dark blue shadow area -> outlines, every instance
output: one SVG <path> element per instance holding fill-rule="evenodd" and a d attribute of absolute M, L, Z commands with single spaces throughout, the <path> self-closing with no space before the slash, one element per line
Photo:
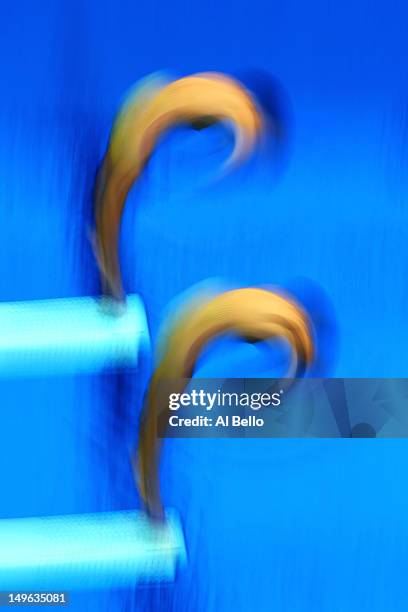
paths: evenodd
<path fill-rule="evenodd" d="M 407 296 L 408 147 L 407 7 L 404 2 L 308 2 L 175 2 L 43 1 L 40 6 L 26 0 L 1 4 L 0 133 L 0 297 L 1 301 L 99 294 L 98 274 L 86 233 L 92 218 L 92 185 L 113 117 L 123 94 L 136 80 L 156 70 L 170 69 L 176 76 L 202 70 L 239 71 L 256 65 L 280 79 L 290 98 L 293 118 L 291 152 L 283 171 L 276 173 L 272 160 L 257 159 L 228 179 L 205 186 L 231 148 L 231 137 L 218 126 L 198 132 L 177 131 L 165 139 L 127 202 L 121 246 L 126 290 L 143 295 L 154 338 L 171 299 L 201 280 L 219 276 L 234 285 L 273 285 L 291 289 L 301 299 L 310 299 L 294 280 L 302 276 L 322 289 L 332 310 L 322 334 L 332 377 L 408 377 L 406 308 Z M 408 609 L 408 590 L 405 579 L 408 497 L 405 489 L 406 441 L 388 440 L 172 440 L 165 444 L 162 473 L 165 503 L 181 511 L 190 561 L 173 585 L 114 592 L 72 593 L 72 610 L 146 610 L 159 611 L 400 612 Z M 138 504 L 128 456 L 135 439 L 143 375 L 104 375 L 97 377 L 1 381 L 0 517 L 26 516 L 127 508 Z M 271 376 L 284 372 L 287 354 L 225 341 L 202 358 L 197 376 Z"/>

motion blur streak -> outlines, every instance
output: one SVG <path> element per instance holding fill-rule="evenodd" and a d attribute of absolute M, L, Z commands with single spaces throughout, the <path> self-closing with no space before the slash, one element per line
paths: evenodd
<path fill-rule="evenodd" d="M 314 353 L 311 328 L 307 315 L 300 306 L 289 297 L 275 292 L 254 288 L 247 288 L 222 292 L 218 296 L 205 299 L 202 293 L 199 299 L 193 300 L 172 317 L 169 328 L 163 328 L 166 338 L 162 346 L 163 355 L 155 370 L 150 383 L 139 435 L 139 484 L 142 497 L 150 514 L 156 518 L 162 518 L 164 513 L 161 501 L 159 479 L 159 457 L 160 443 L 158 437 L 158 418 L 168 406 L 159 398 L 157 386 L 161 381 L 168 379 L 183 379 L 192 377 L 198 357 L 206 344 L 225 333 L 231 333 L 251 342 L 281 338 L 288 342 L 292 350 L 292 362 L 287 376 L 291 378 L 301 376 L 313 360 Z"/>
<path fill-rule="evenodd" d="M 223 122 L 232 126 L 235 136 L 235 147 L 224 168 L 227 171 L 245 160 L 253 151 L 262 131 L 262 117 L 255 101 L 240 83 L 229 77 L 218 73 L 204 73 L 183 78 L 162 86 L 159 79 L 147 79 L 132 95 L 119 112 L 113 127 L 108 148 L 99 173 L 95 189 L 96 251 L 103 278 L 104 291 L 118 299 L 124 299 L 124 294 L 117 251 L 119 230 L 125 201 L 132 184 L 140 175 L 161 135 L 172 127 L 182 124 L 187 124 L 199 129 L 217 122 Z"/>

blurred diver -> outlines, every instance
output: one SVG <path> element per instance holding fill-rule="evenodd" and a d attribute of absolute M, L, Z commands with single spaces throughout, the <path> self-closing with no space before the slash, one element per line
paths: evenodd
<path fill-rule="evenodd" d="M 160 493 L 159 472 L 160 439 L 165 433 L 168 404 L 168 396 L 162 392 L 161 382 L 173 380 L 172 392 L 183 392 L 186 379 L 191 378 L 200 354 L 208 343 L 225 334 L 231 333 L 249 342 L 255 342 L 282 338 L 289 343 L 292 353 L 292 360 L 287 374 L 289 378 L 301 377 L 314 360 L 314 351 L 311 324 L 305 311 L 291 296 L 275 291 L 257 288 L 245 288 L 221 292 L 217 295 L 200 295 L 179 309 L 165 325 L 158 363 L 151 379 L 146 396 L 140 425 L 138 455 L 135 461 L 139 490 L 149 515 L 154 519 L 162 520 L 164 516 Z"/>
<path fill-rule="evenodd" d="M 248 159 L 256 149 L 266 131 L 266 125 L 261 107 L 254 96 L 238 81 L 221 73 L 209 72 L 197 74 L 168 82 L 159 77 L 148 79 L 132 93 L 120 110 L 112 128 L 109 144 L 97 176 L 94 195 L 94 208 L 96 231 L 93 239 L 95 252 L 101 272 L 103 293 L 120 301 L 125 300 L 118 254 L 119 231 L 126 198 L 133 184 L 140 176 L 161 136 L 176 126 L 187 125 L 194 129 L 203 129 L 219 121 L 233 128 L 235 143 L 232 153 L 225 163 L 223 171 L 228 171 Z M 280 117 L 276 115 L 275 121 L 278 134 Z M 273 114 L 273 105 L 268 101 L 269 109 Z"/>

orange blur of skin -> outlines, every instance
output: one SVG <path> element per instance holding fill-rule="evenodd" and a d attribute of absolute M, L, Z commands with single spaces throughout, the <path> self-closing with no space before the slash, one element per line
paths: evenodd
<path fill-rule="evenodd" d="M 141 173 L 158 142 L 160 136 L 173 127 L 183 124 L 200 127 L 216 122 L 223 122 L 232 126 L 235 138 L 235 146 L 223 170 L 228 170 L 246 160 L 254 150 L 262 132 L 263 120 L 257 105 L 247 90 L 237 81 L 219 73 L 201 73 L 164 84 L 152 81 L 137 91 L 120 110 L 112 130 L 109 145 L 96 181 L 94 202 L 96 227 L 95 248 L 102 276 L 103 292 L 122 301 L 124 297 L 118 253 L 119 230 L 125 202 L 130 189 Z"/>
<path fill-rule="evenodd" d="M 160 440 L 158 434 L 164 435 L 164 431 L 159 432 L 158 418 L 166 412 L 168 407 L 168 398 L 159 393 L 159 385 L 161 381 L 182 379 L 191 378 L 199 355 L 207 343 L 225 333 L 232 333 L 241 338 L 250 342 L 272 339 L 277 337 L 286 339 L 292 350 L 292 360 L 287 376 L 291 378 L 302 375 L 305 368 L 312 363 L 314 355 L 311 325 L 301 306 L 288 296 L 272 291 L 256 288 L 247 288 L 228 291 L 204 300 L 197 300 L 185 307 L 166 329 L 166 335 L 161 358 L 150 382 L 141 422 L 138 453 L 138 483 L 140 492 L 149 514 L 156 519 L 163 519 L 163 510 L 160 493 L 159 469 Z M 185 382 L 180 380 L 180 388 L 172 387 L 172 391 L 183 393 Z"/>

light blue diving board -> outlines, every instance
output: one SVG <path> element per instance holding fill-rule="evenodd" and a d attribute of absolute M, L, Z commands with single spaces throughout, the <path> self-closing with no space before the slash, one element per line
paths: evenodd
<path fill-rule="evenodd" d="M 110 306 L 108 301 L 103 302 L 91 297 L 67 298 L 18 302 L 0 302 L 0 377 L 51 375 L 78 373 L 94 373 L 106 368 L 137 367 L 142 350 L 149 349 L 149 335 L 144 306 L 138 295 L 129 295 L 124 309 L 114 311 Z"/>
<path fill-rule="evenodd" d="M 186 554 L 183 534 L 176 512 L 167 510 L 165 524 L 154 523 L 142 511 L 123 511 L 103 513 L 43 517 L 0 519 L 0 591 L 65 591 L 85 589 L 127 587 L 141 583 L 174 581 L 178 565 L 186 563 Z"/>

